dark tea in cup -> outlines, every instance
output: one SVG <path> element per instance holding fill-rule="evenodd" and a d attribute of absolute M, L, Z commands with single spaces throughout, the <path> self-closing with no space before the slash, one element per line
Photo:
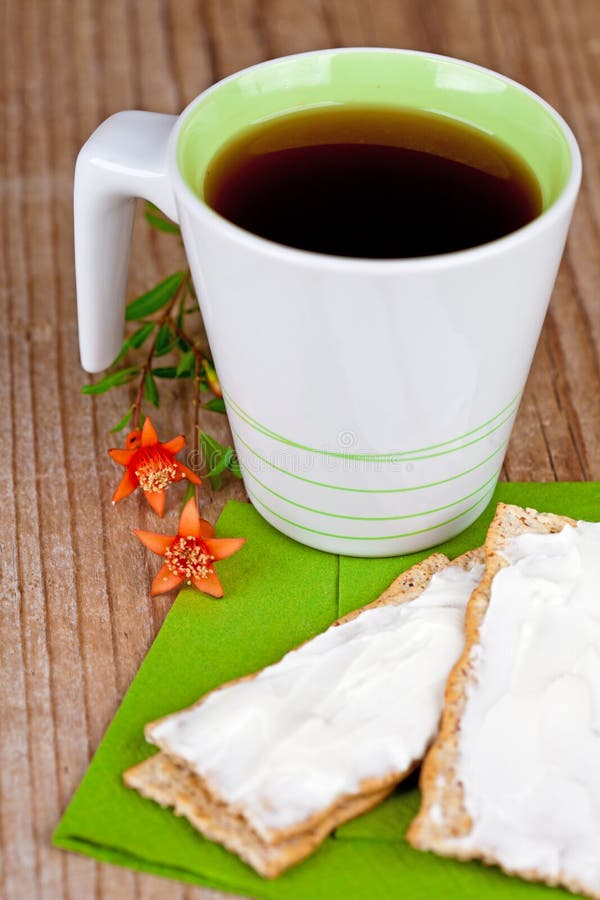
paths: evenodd
<path fill-rule="evenodd" d="M 315 108 L 276 117 L 241 132 L 223 146 L 209 164 L 204 183 L 204 199 L 217 213 L 248 231 L 281 244 L 318 253 L 365 258 L 401 258 L 427 256 L 471 248 L 507 235 L 532 221 L 542 210 L 541 192 L 536 177 L 525 161 L 509 146 L 484 131 L 440 114 L 398 108 L 352 105 Z"/>

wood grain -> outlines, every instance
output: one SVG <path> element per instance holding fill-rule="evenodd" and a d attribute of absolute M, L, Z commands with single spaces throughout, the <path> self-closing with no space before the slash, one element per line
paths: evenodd
<path fill-rule="evenodd" d="M 113 509 L 109 502 L 118 474 L 107 456 L 108 430 L 119 418 L 124 402 L 118 391 L 93 401 L 81 395 L 75 312 L 71 216 L 73 164 L 78 148 L 101 119 L 124 107 L 176 112 L 215 79 L 270 56 L 326 46 L 371 44 L 424 49 L 470 59 L 518 79 L 546 97 L 571 122 L 582 144 L 585 164 L 584 183 L 563 265 L 505 462 L 504 477 L 513 480 L 600 479 L 600 101 L 600 5 L 591 0 L 439 0 L 434 4 L 409 0 L 111 0 L 4 0 L 2 7 L 0 100 L 3 126 L 1 138 L 0 349 L 4 375 L 0 382 L 0 453 L 5 473 L 0 482 L 1 633 L 0 826 L 0 896 L 12 900 L 109 898 L 113 900 L 206 900 L 220 895 L 97 863 L 51 849 L 50 834 L 171 604 L 171 597 L 150 601 L 146 587 L 155 565 L 141 547 L 124 538 L 134 519 L 149 529 L 154 524 L 143 502 L 135 498 Z M 138 220 L 129 282 L 132 296 L 183 263 L 181 251 L 169 236 L 153 233 Z M 159 415 L 162 434 L 188 430 L 189 395 L 172 388 Z M 214 520 L 228 495 L 243 496 L 238 483 L 207 503 L 205 514 Z M 223 431 L 225 424 L 214 414 L 206 427 Z M 171 511 L 164 525 L 173 525 L 177 512 Z"/>

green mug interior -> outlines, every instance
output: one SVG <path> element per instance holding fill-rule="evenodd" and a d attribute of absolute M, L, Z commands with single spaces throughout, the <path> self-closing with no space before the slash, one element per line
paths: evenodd
<path fill-rule="evenodd" d="M 535 173 L 540 186 L 543 211 L 552 205 L 564 189 L 571 171 L 570 148 L 559 122 L 548 108 L 526 90 L 490 72 L 459 61 L 404 51 L 358 49 L 316 52 L 284 58 L 243 71 L 219 84 L 203 96 L 184 119 L 177 143 L 177 162 L 184 181 L 203 200 L 205 172 L 212 157 L 226 142 L 240 131 L 276 116 L 313 107 L 355 104 L 416 109 L 451 117 L 484 131 L 507 144 L 520 155 Z"/>

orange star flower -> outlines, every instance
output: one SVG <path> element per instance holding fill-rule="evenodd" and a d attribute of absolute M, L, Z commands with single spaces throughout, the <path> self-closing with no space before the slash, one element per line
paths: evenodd
<path fill-rule="evenodd" d="M 193 585 L 202 592 L 217 598 L 223 597 L 223 589 L 214 568 L 214 562 L 229 557 L 245 543 L 245 538 L 215 538 L 213 527 L 199 516 L 195 500 L 191 498 L 185 505 L 181 514 L 177 535 L 164 535 L 138 530 L 133 531 L 144 545 L 153 552 L 163 557 L 165 561 L 152 582 L 151 591 L 152 596 L 170 591 L 183 582 L 189 585 Z"/>
<path fill-rule="evenodd" d="M 185 438 L 180 435 L 165 443 L 159 442 L 157 434 L 149 418 L 146 418 L 141 432 L 137 430 L 131 432 L 126 441 L 126 449 L 111 448 L 108 452 L 113 460 L 126 467 L 126 471 L 112 499 L 113 504 L 128 496 L 139 486 L 144 493 L 148 501 L 157 514 L 162 517 L 165 504 L 165 491 L 171 482 L 177 482 L 185 478 L 195 484 L 200 484 L 201 480 L 193 471 L 175 459 L 175 455 L 185 446 Z"/>

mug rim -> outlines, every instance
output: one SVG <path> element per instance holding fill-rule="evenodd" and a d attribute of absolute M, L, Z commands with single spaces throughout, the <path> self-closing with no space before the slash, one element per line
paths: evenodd
<path fill-rule="evenodd" d="M 576 199 L 582 178 L 582 159 L 577 139 L 567 122 L 553 106 L 528 87 L 492 69 L 455 57 L 423 51 L 402 48 L 361 46 L 313 50 L 271 58 L 241 69 L 215 82 L 194 98 L 179 115 L 170 135 L 166 153 L 169 175 L 176 197 L 214 228 L 219 229 L 231 239 L 263 254 L 285 261 L 310 264 L 319 267 L 349 271 L 384 272 L 446 268 L 495 255 L 508 250 L 549 227 L 569 211 Z M 374 53 L 407 55 L 459 64 L 473 70 L 490 75 L 529 96 L 551 116 L 559 127 L 567 143 L 570 159 L 570 170 L 567 180 L 560 193 L 547 208 L 527 224 L 499 238 L 470 248 L 439 254 L 423 256 L 379 259 L 328 254 L 292 247 L 255 234 L 233 223 L 215 211 L 190 188 L 181 171 L 177 157 L 177 147 L 181 130 L 194 110 L 210 94 L 225 84 L 259 68 L 266 68 L 282 61 L 314 56 L 351 54 Z"/>

